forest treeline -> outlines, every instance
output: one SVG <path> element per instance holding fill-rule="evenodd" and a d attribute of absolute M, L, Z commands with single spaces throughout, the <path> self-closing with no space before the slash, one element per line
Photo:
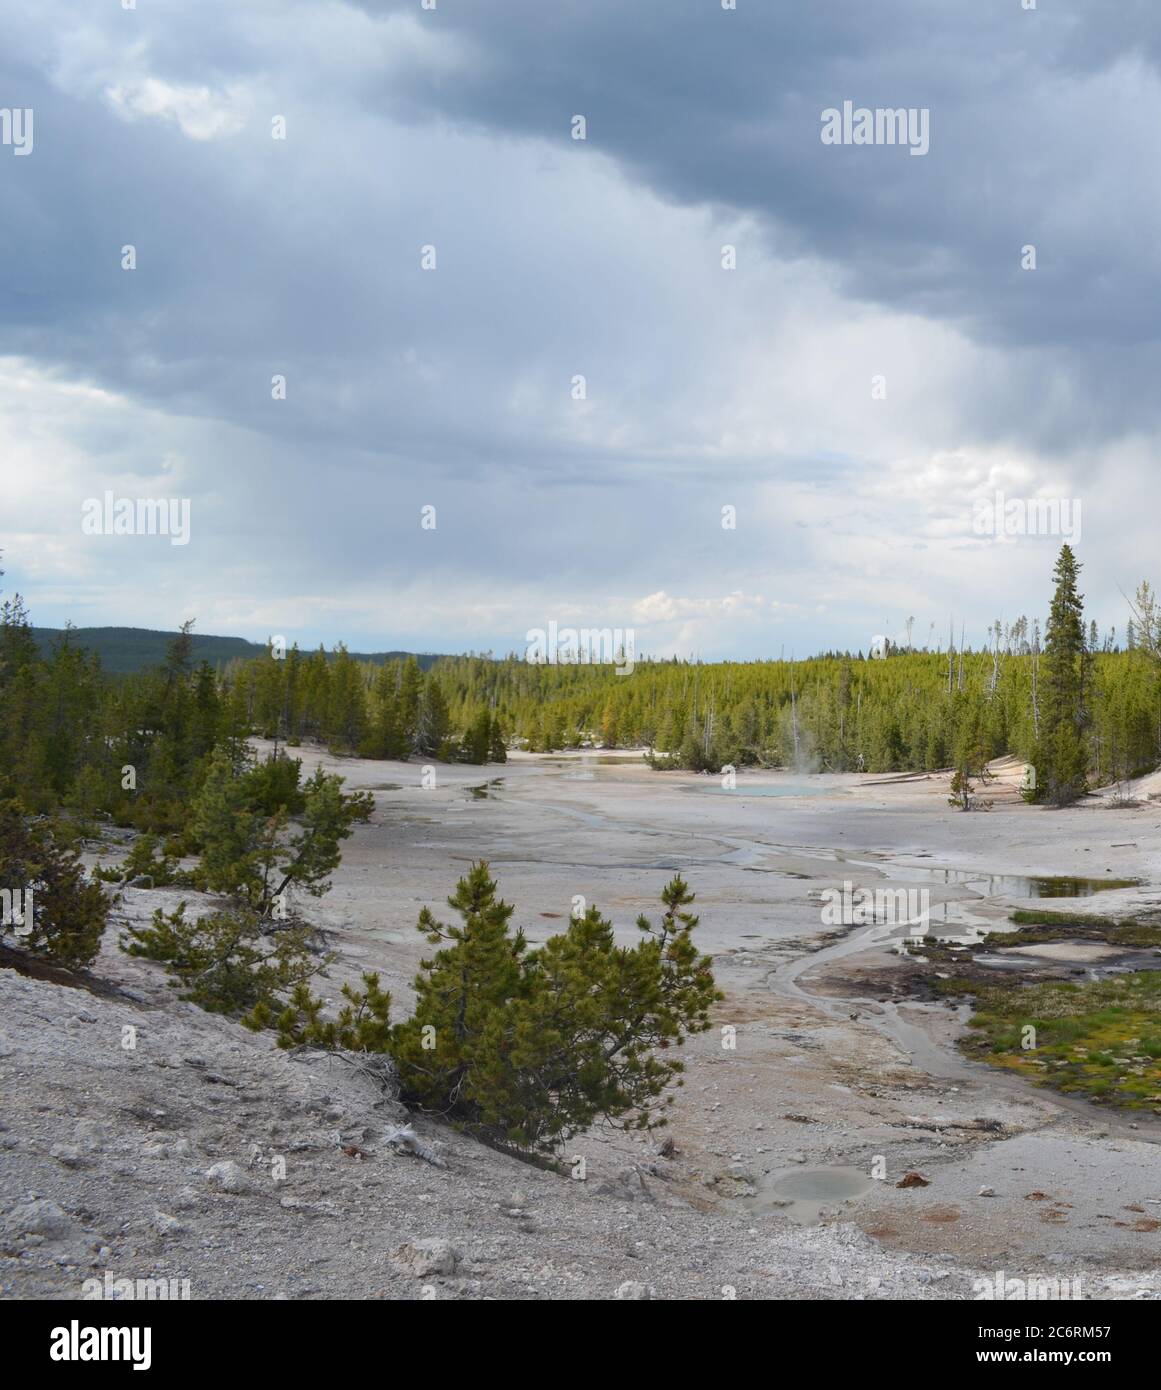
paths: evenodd
<path fill-rule="evenodd" d="M 36 648 L 19 597 L 0 605 L 0 792 L 18 793 L 30 810 L 45 811 L 62 804 L 159 833 L 177 828 L 218 747 L 238 765 L 247 739 L 258 733 L 294 746 L 317 741 L 339 754 L 484 763 L 503 761 L 510 746 L 546 752 L 581 747 L 642 748 L 655 765 L 717 771 L 730 764 L 821 771 L 917 771 L 976 765 L 1007 753 L 1032 762 L 1071 761 L 1071 783 L 1101 784 L 1138 775 L 1161 763 L 1161 618 L 1148 583 L 1138 589 L 1124 649 L 1084 622 L 1076 559 L 1066 545 L 1058 562 L 1056 593 L 1042 632 L 1038 619 L 994 624 L 987 648 L 959 645 L 940 652 L 896 648 L 884 660 L 837 652 L 797 661 L 697 662 L 639 659 L 632 675 L 618 675 L 611 665 L 533 664 L 518 656 L 442 658 L 425 673 L 413 658 L 379 664 L 357 660 L 340 645 L 333 652 L 288 650 L 219 667 L 194 662 L 188 627 L 172 644 L 166 660 L 149 671 L 110 678 L 67 631 L 45 656 Z M 1047 750 L 1045 735 L 1068 724 L 1076 734 L 1070 749 Z M 136 786 L 122 787 L 124 767 L 134 768 Z"/>
<path fill-rule="evenodd" d="M 943 652 L 893 648 L 884 660 L 837 652 L 799 661 L 701 662 L 638 660 L 632 675 L 618 675 L 611 664 L 532 664 L 518 655 L 443 658 L 424 676 L 412 661 L 376 666 L 338 653 L 298 653 L 230 665 L 223 678 L 232 698 L 260 732 L 290 740 L 321 739 L 338 751 L 373 757 L 439 756 L 477 762 L 503 759 L 507 745 L 545 752 L 590 746 L 650 749 L 654 765 L 717 771 L 728 765 L 871 772 L 935 770 L 1010 754 L 1034 762 L 1047 724 L 1055 727 L 1067 702 L 1088 781 L 1104 783 L 1141 774 L 1161 762 L 1161 699 L 1159 615 L 1150 586 L 1140 585 L 1126 629 L 1126 647 L 1084 622 L 1075 556 L 1063 547 L 1067 596 L 1055 618 L 995 622 L 984 649 L 951 645 Z M 1067 667 L 1076 674 L 1061 692 Z"/>

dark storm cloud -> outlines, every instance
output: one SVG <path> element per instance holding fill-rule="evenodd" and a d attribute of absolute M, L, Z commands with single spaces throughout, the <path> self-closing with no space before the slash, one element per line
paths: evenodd
<path fill-rule="evenodd" d="M 1095 366 L 1111 385 L 1106 428 L 1135 411 L 1154 421 L 1156 393 L 1144 389 L 1158 367 L 1154 308 L 1161 285 L 1161 241 L 1147 233 L 1161 210 L 1155 165 L 1161 8 L 1151 3 L 1052 3 L 1028 12 L 1015 0 L 931 4 L 926 0 L 801 5 L 740 3 L 733 13 L 714 3 L 500 0 L 485 6 L 444 3 L 428 19 L 444 33 L 467 36 L 483 58 L 453 83 L 418 76 L 383 87 L 381 97 L 404 117 L 450 119 L 539 138 L 564 129 L 573 112 L 587 115 L 590 147 L 611 152 L 667 197 L 687 203 L 717 203 L 758 215 L 777 255 L 822 255 L 836 264 L 847 292 L 858 298 L 964 324 L 982 340 L 1051 347 L 1072 371 Z M 913 159 L 897 148 L 825 147 L 820 143 L 820 112 L 846 100 L 868 107 L 929 107 L 932 133 L 930 154 Z M 1020 249 L 1037 245 L 1039 270 L 1021 271 Z M 369 5 L 374 13 L 407 12 L 410 3 Z"/>
<path fill-rule="evenodd" d="M 301 621 L 329 639 L 373 628 L 390 642 L 401 605 L 433 644 L 507 647 L 544 606 L 565 601 L 617 617 L 648 595 L 650 612 L 707 616 L 707 640 L 730 644 L 704 603 L 735 592 L 792 609 L 865 594 L 868 547 L 897 555 L 929 544 L 925 517 L 964 514 L 964 486 L 1006 450 L 1040 457 L 1030 483 L 1086 472 L 1107 526 L 1140 475 L 1102 456 L 1113 440 L 1156 430 L 1157 179 L 1153 166 L 1160 19 L 1151 5 L 968 3 L 717 4 L 717 0 L 400 4 L 190 3 L 138 8 L 13 0 L 0 19 L 0 102 L 36 109 L 36 156 L 0 162 L 0 353 L 29 364 L 49 383 L 92 383 L 124 403 L 36 423 L 9 392 L 10 432 L 30 458 L 67 445 L 71 481 L 46 494 L 31 532 L 71 537 L 78 500 L 119 479 L 167 479 L 195 497 L 195 542 L 179 561 L 192 598 L 255 628 L 309 592 L 331 604 Z M 931 152 L 822 146 L 819 112 L 843 104 L 931 108 Z M 107 622 L 158 592 L 143 552 L 99 552 Z M 987 455 L 911 486 L 905 460 L 963 448 Z M 900 606 L 942 581 L 927 565 L 894 577 Z M 890 404 L 869 405 L 867 382 L 889 370 Z M 723 242 L 738 245 L 739 271 L 726 276 L 718 261 Z M 419 507 L 439 507 L 438 533 L 419 531 Z M 420 246 L 438 246 L 438 272 L 419 271 Z M 723 538 L 722 504 L 739 508 L 739 531 Z M 1037 244 L 1038 271 L 1019 270 L 1024 243 Z M 287 401 L 271 401 L 272 374 L 287 375 Z M 588 118 L 587 142 L 568 135 L 574 113 Z M 568 384 L 585 374 L 589 400 L 573 403 Z M 137 246 L 138 269 L 121 271 L 123 244 Z M 843 621 L 857 646 L 864 616 L 848 612 Z M 287 116 L 287 141 L 270 139 L 277 113 Z M 769 649 L 758 619 L 749 654 Z"/>
<path fill-rule="evenodd" d="M 413 0 L 364 7 L 426 25 L 433 49 L 463 41 L 471 60 L 447 74 L 435 63 L 398 64 L 383 78 L 370 68 L 324 100 L 309 60 L 268 92 L 279 111 L 307 94 L 312 113 L 283 149 L 268 140 L 269 108 L 254 111 L 242 133 L 225 142 L 181 140 L 171 124 L 121 121 L 106 102 L 61 92 L 10 48 L 0 78 L 38 109 L 40 151 L 6 210 L 4 235 L 23 272 L 1 292 L 11 350 L 97 362 L 109 383 L 188 409 L 206 408 L 269 431 L 281 426 L 257 405 L 253 384 L 280 364 L 323 409 L 307 411 L 329 438 L 364 444 L 388 416 L 400 448 L 424 448 L 427 420 L 407 432 L 416 382 L 378 378 L 379 409 L 334 408 L 336 399 L 367 401 L 360 367 L 389 345 L 437 340 L 442 356 L 510 362 L 553 349 L 554 320 L 581 349 L 612 301 L 631 312 L 631 276 L 577 263 L 577 247 L 558 248 L 562 276 L 539 276 L 536 329 L 518 297 L 534 248 L 521 266 L 510 232 L 523 200 L 489 212 L 465 169 L 422 191 L 416 179 L 431 148 L 423 134 L 375 148 L 375 114 L 408 120 L 430 132 L 441 122 L 559 144 L 561 160 L 608 153 L 665 198 L 755 214 L 770 254 L 826 258 L 849 297 L 960 324 L 978 340 L 1051 350 L 1038 375 L 1097 373 L 1102 386 L 1086 404 L 1087 426 L 1107 431 L 1155 420 L 1157 349 L 1153 325 L 1161 268 L 1159 241 L 1145 234 L 1161 210 L 1151 152 L 1161 107 L 1145 76 L 1157 56 L 1161 19 L 1154 5 L 1055 4 L 1029 13 L 1014 0 L 932 6 L 922 0 L 801 6 L 604 0 L 503 0 L 420 12 Z M 226 85 L 264 72 L 272 29 L 255 25 L 225 43 L 192 6 L 149 26 L 151 73 L 167 81 Z M 921 159 L 896 148 L 824 147 L 819 140 L 820 110 L 842 104 L 931 108 L 932 150 Z M 1041 446 L 1075 438 L 1075 420 L 1043 420 L 1023 391 L 993 415 L 999 438 L 1020 419 Z M 442 297 L 410 273 L 422 225 L 445 251 Z M 113 252 L 130 238 L 140 242 L 141 270 L 128 285 Z M 574 110 L 590 122 L 583 151 L 566 139 Z M 470 418 L 495 417 L 492 381 Z M 1020 247 L 1037 245 L 1038 271 L 1020 270 Z M 463 467 L 477 466 L 467 429 L 462 433 Z M 113 15 L 109 34 L 146 17 Z M 504 444 L 518 457 L 527 437 L 513 431 Z M 455 467 L 456 439 L 440 460 Z"/>

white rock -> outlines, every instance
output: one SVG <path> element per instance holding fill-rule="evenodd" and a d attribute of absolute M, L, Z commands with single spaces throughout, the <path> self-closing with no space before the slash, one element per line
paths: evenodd
<path fill-rule="evenodd" d="M 41 1198 L 16 1206 L 6 1217 L 4 1223 L 8 1230 L 18 1235 L 36 1235 L 51 1239 L 59 1238 L 68 1234 L 73 1225 L 72 1220 L 64 1210 L 53 1201 Z"/>
<path fill-rule="evenodd" d="M 206 1172 L 205 1176 L 211 1185 L 221 1191 L 238 1194 L 251 1192 L 255 1189 L 253 1182 L 239 1165 L 231 1159 L 213 1164 Z"/>
<path fill-rule="evenodd" d="M 74 1142 L 81 1147 L 94 1152 L 99 1152 L 109 1140 L 109 1131 L 108 1126 L 100 1121 L 89 1118 L 85 1118 L 78 1121 L 74 1128 Z"/>
<path fill-rule="evenodd" d="M 442 1168 L 448 1166 L 433 1148 L 418 1136 L 410 1126 L 394 1127 L 385 1134 L 385 1141 L 399 1152 L 411 1153 L 436 1167 Z"/>
<path fill-rule="evenodd" d="M 418 1278 L 425 1278 L 431 1275 L 453 1275 L 464 1254 L 446 1238 L 427 1238 L 405 1243 L 391 1253 L 391 1261 L 398 1268 Z"/>

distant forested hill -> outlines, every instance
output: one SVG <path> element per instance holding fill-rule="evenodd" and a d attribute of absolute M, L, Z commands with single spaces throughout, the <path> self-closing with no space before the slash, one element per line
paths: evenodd
<path fill-rule="evenodd" d="M 97 654 L 105 671 L 115 675 L 136 672 L 163 662 L 168 644 L 177 636 L 177 632 L 120 627 L 93 627 L 73 629 L 73 642 Z M 240 659 L 248 660 L 265 654 L 265 645 L 237 637 L 196 634 L 192 635 L 192 654 L 195 664 L 204 660 L 214 665 Z M 64 635 L 61 629 L 35 627 L 33 634 L 42 652 L 47 655 L 55 641 Z M 378 664 L 405 658 L 410 654 L 401 650 L 366 654 L 352 653 L 358 660 Z M 427 670 L 440 658 L 434 654 L 417 654 L 416 659 L 421 669 Z"/>

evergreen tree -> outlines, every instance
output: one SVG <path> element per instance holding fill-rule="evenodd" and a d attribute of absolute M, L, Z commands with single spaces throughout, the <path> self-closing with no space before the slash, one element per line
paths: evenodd
<path fill-rule="evenodd" d="M 379 672 L 374 687 L 375 711 L 369 743 L 369 754 L 373 757 L 395 760 L 405 758 L 411 750 L 405 743 L 400 714 L 398 686 L 398 666 L 394 663 L 386 663 Z"/>
<path fill-rule="evenodd" d="M 606 701 L 601 721 L 600 738 L 602 746 L 606 748 L 613 748 L 617 746 L 618 734 L 616 710 L 613 701 L 610 699 Z"/>
<path fill-rule="evenodd" d="M 709 1025 L 709 1008 L 719 998 L 708 959 L 699 955 L 691 939 L 698 919 L 687 910 L 694 900 L 680 877 L 671 881 L 661 895 L 666 909 L 659 926 L 639 917 L 640 942 L 632 949 L 617 948 L 611 925 L 594 907 L 571 921 L 568 930 L 529 954 L 522 931 L 510 932 L 511 906 L 499 900 L 486 863 L 475 864 L 449 901 L 462 923 L 445 926 L 424 908 L 418 927 L 432 944 L 447 943 L 432 959 L 423 960 L 416 982 L 416 1014 L 393 1031 L 391 1044 L 406 1099 L 421 1108 L 453 1117 L 478 1133 L 526 1150 L 548 1151 L 598 1119 L 641 1128 L 663 1122 L 656 1113 L 666 1087 L 681 1076 L 682 1063 L 669 1051 Z"/>
<path fill-rule="evenodd" d="M 0 938 L 7 944 L 71 968 L 87 965 L 97 954 L 111 905 L 99 883 L 89 881 L 76 853 L 60 844 L 52 825 L 46 820 L 31 822 L 20 802 L 10 800 L 0 803 L 0 886 L 7 896 L 0 917 Z"/>
<path fill-rule="evenodd" d="M 420 750 L 420 699 L 425 683 L 415 658 L 410 655 L 404 663 L 400 677 L 397 708 L 400 737 L 405 750 L 403 757 Z"/>
<path fill-rule="evenodd" d="M 420 914 L 417 928 L 430 944 L 448 943 L 431 958 L 421 961 L 421 973 L 415 978 L 416 1008 L 413 1017 L 397 1028 L 392 1047 L 406 1095 L 415 1103 L 432 1111 L 475 1114 L 478 1102 L 472 1074 L 492 1014 L 504 1009 L 523 989 L 520 962 L 527 945 L 522 931 L 508 932 L 514 907 L 496 898 L 496 884 L 484 862 L 473 865 L 467 877 L 460 880 L 448 904 L 462 921 L 444 925 L 425 907 Z"/>
<path fill-rule="evenodd" d="M 306 982 L 296 983 L 285 1006 L 275 1015 L 276 1004 L 268 998 L 259 1002 L 242 1023 L 255 1031 L 270 1027 L 278 1031 L 277 1045 L 284 1049 L 302 1047 L 374 1053 L 387 1052 L 391 1037 L 390 1012 L 392 995 L 381 988 L 379 974 L 365 971 L 362 976 L 362 990 L 345 983 L 340 991 L 346 1002 L 334 1021 L 323 1016 L 323 1001 L 312 994 Z"/>
<path fill-rule="evenodd" d="M 355 822 L 368 820 L 374 808 L 374 798 L 370 792 L 343 793 L 343 778 L 318 769 L 303 786 L 303 805 L 299 830 L 275 857 L 279 872 L 264 879 L 264 894 L 259 906 L 263 912 L 269 911 L 271 902 L 290 890 L 300 890 L 315 898 L 330 890 L 329 876 L 341 861 L 340 843 L 351 836 Z"/>
<path fill-rule="evenodd" d="M 949 803 L 961 810 L 988 809 L 989 803 L 982 801 L 974 795 L 976 779 L 985 782 L 989 780 L 987 747 L 979 704 L 969 704 L 958 696 L 960 724 L 956 737 L 953 775 L 949 790 Z"/>
<path fill-rule="evenodd" d="M 192 807 L 191 830 L 200 851 L 199 873 L 201 881 L 209 891 L 234 895 L 252 902 L 261 897 L 264 830 L 271 839 L 285 823 L 285 812 L 269 817 L 250 806 L 245 780 L 236 773 L 225 750 L 218 752 L 212 760 L 200 792 Z"/>
<path fill-rule="evenodd" d="M 305 663 L 302 676 L 303 692 L 302 732 L 304 736 L 318 739 L 326 736 L 330 709 L 330 671 L 324 648 L 320 646 Z"/>
<path fill-rule="evenodd" d="M 492 762 L 503 763 L 507 762 L 507 745 L 503 730 L 498 716 L 493 715 L 490 722 L 488 759 Z"/>
<path fill-rule="evenodd" d="M 218 742 L 222 715 L 222 701 L 214 671 L 204 660 L 198 667 L 194 677 L 193 687 L 190 737 L 192 758 L 200 762 L 210 754 Z"/>
<path fill-rule="evenodd" d="M 1085 792 L 1088 757 L 1085 738 L 1089 722 L 1088 691 L 1090 662 L 1085 640 L 1082 597 L 1077 588 L 1080 566 L 1068 544 L 1063 545 L 1054 570 L 1055 588 L 1047 626 L 1042 664 L 1040 732 L 1033 759 L 1037 781 L 1028 798 L 1060 806 L 1076 801 Z"/>
<path fill-rule="evenodd" d="M 330 889 L 329 876 L 341 861 L 340 843 L 351 835 L 355 821 L 369 817 L 374 802 L 371 793 L 342 793 L 343 778 L 319 769 L 301 788 L 297 788 L 298 761 L 282 759 L 236 777 L 224 751 L 214 757 L 193 809 L 192 830 L 200 849 L 199 879 L 207 890 L 232 895 L 265 919 L 281 910 L 289 916 L 289 895 L 300 891 L 318 898 Z M 301 806 L 294 832 L 290 831 L 289 807 Z"/>
<path fill-rule="evenodd" d="M 119 944 L 130 955 L 165 963 L 171 984 L 183 998 L 210 1012 L 236 1015 L 259 1008 L 261 1018 L 325 968 L 331 958 L 318 959 L 310 950 L 306 929 L 290 928 L 273 933 L 257 914 L 243 907 L 214 912 L 199 919 L 187 918 L 185 902 L 169 915 L 157 908 L 149 926 L 131 927 Z"/>
<path fill-rule="evenodd" d="M 284 723 L 285 699 L 285 670 L 283 661 L 276 657 L 272 642 L 268 644 L 266 657 L 256 663 L 255 668 L 253 716 L 258 729 L 265 738 L 286 737 L 288 732 Z"/>
<path fill-rule="evenodd" d="M 367 728 L 366 693 L 361 669 L 343 645 L 339 644 L 331 667 L 326 722 L 326 737 L 332 750 L 356 753 L 363 742 Z"/>
<path fill-rule="evenodd" d="M 489 712 L 482 708 L 463 739 L 463 759 L 469 763 L 482 764 L 487 763 L 491 746 L 492 722 Z"/>
<path fill-rule="evenodd" d="M 438 681 L 430 674 L 423 683 L 415 733 L 415 749 L 421 756 L 434 757 L 439 756 L 449 735 L 449 719 L 446 701 Z M 486 761 L 486 756 L 477 761 Z"/>

